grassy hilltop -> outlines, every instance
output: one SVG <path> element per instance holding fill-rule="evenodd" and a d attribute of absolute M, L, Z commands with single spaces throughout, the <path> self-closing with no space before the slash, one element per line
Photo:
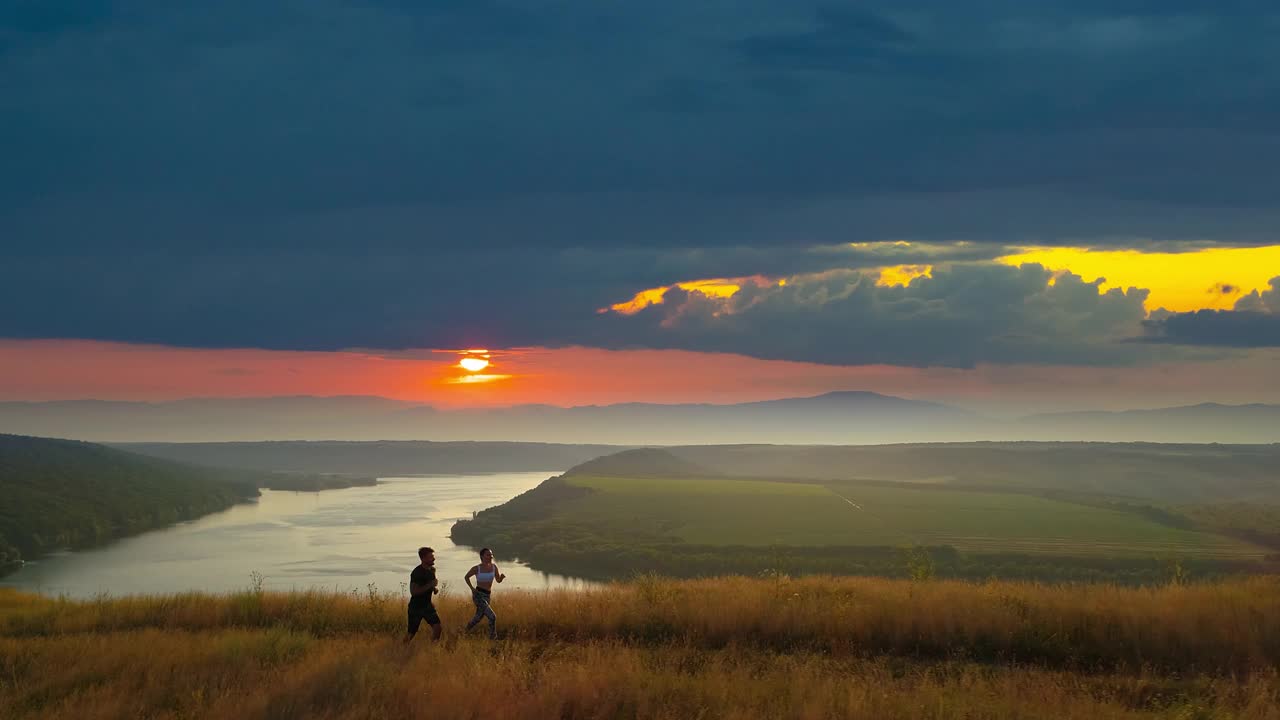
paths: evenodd
<path fill-rule="evenodd" d="M 500 640 L 455 636 L 472 609 L 464 598 L 444 597 L 438 603 L 447 627 L 445 643 L 399 646 L 404 598 L 375 591 L 347 595 L 244 592 L 219 596 L 192 594 L 73 602 L 0 591 L 0 716 L 7 718 L 115 717 L 302 718 L 743 718 L 770 717 L 957 718 L 1280 718 L 1280 615 L 1280 582 L 1271 579 L 1139 589 L 1102 585 L 1063 587 L 1001 582 L 976 584 L 843 578 L 757 579 L 726 577 L 697 581 L 640 580 L 584 592 L 499 592 Z"/>

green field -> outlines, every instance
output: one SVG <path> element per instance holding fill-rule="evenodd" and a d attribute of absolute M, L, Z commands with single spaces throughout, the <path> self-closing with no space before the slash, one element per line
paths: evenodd
<path fill-rule="evenodd" d="M 1161 524 L 1137 514 L 1025 494 L 962 490 L 881 483 L 840 482 L 827 484 L 754 480 L 575 476 L 565 478 L 572 485 L 594 491 L 557 504 L 554 516 L 606 531 L 628 531 L 661 536 L 697 545 L 891 546 L 914 545 L 951 545 L 963 551 L 1130 557 L 1260 558 L 1265 550 L 1238 540 Z"/>

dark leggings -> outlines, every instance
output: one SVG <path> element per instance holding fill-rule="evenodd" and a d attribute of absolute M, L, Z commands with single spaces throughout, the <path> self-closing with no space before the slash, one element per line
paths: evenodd
<path fill-rule="evenodd" d="M 496 616 L 490 605 L 490 593 L 477 588 L 473 592 L 472 597 L 477 609 L 475 615 L 466 625 L 466 629 L 469 630 L 479 623 L 482 618 L 487 618 L 489 625 L 489 634 L 491 639 L 496 638 Z"/>

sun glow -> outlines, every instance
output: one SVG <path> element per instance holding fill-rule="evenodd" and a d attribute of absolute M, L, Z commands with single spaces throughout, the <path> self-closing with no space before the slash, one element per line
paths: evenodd
<path fill-rule="evenodd" d="M 507 374 L 472 374 L 445 380 L 449 384 L 475 384 L 490 383 L 510 378 L 511 376 Z"/>
<path fill-rule="evenodd" d="M 488 349 L 478 348 L 451 351 L 461 356 L 457 362 L 451 366 L 445 377 L 440 378 L 439 382 L 448 385 L 480 385 L 493 383 L 511 378 L 512 375 L 498 372 L 494 372 L 495 366 L 494 353 Z"/>

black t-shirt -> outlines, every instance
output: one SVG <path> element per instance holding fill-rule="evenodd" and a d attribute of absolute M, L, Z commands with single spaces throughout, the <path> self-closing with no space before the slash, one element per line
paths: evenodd
<path fill-rule="evenodd" d="M 411 588 L 414 585 L 431 587 L 436 579 L 436 572 L 434 567 L 426 568 L 420 565 L 414 568 L 410 577 Z M 409 603 L 409 607 L 426 607 L 432 605 L 432 593 L 429 589 L 428 591 L 418 595 L 411 595 Z"/>

